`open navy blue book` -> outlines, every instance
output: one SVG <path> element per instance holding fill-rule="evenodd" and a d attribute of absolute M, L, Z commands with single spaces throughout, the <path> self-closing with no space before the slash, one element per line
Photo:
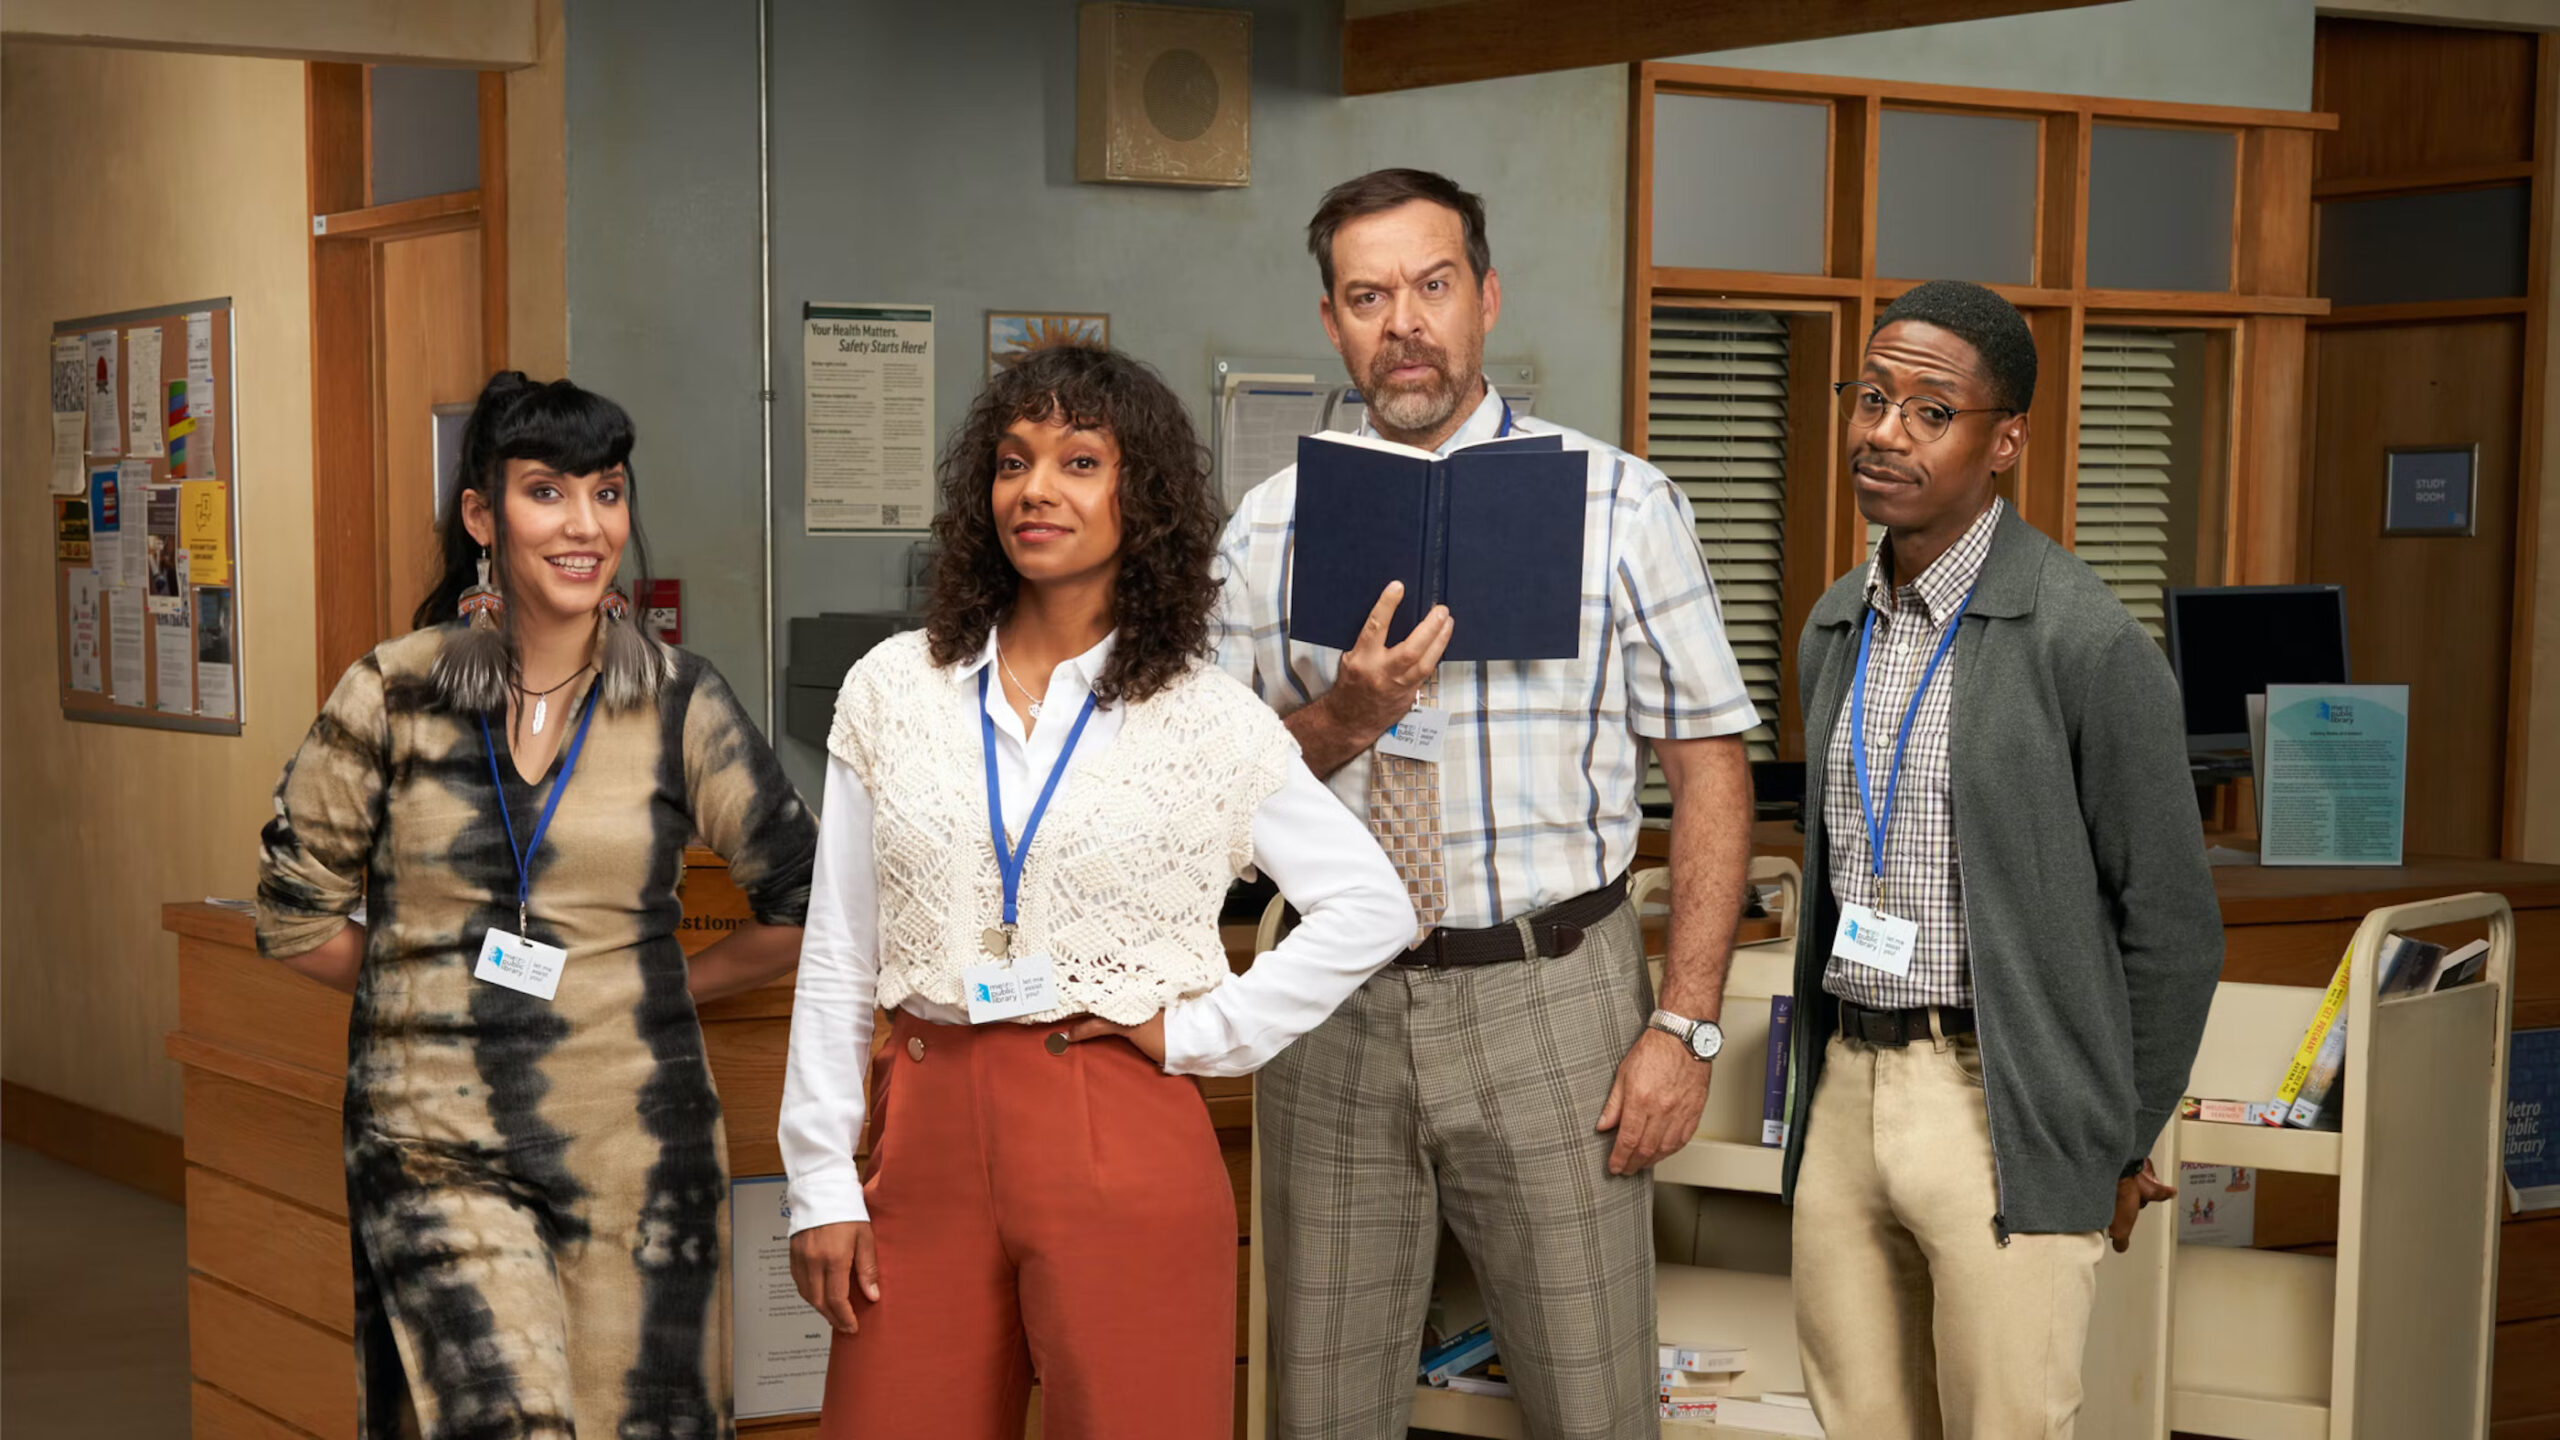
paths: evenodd
<path fill-rule="evenodd" d="M 1455 624 L 1444 661 L 1572 659 L 1579 644 L 1586 478 L 1586 456 L 1564 449 L 1558 435 L 1520 436 L 1477 444 L 1443 456 L 1367 436 L 1332 433 L 1300 438 L 1288 636 L 1294 641 L 1348 651 L 1388 583 L 1401 579 L 1406 589 L 1388 629 L 1388 644 L 1400 643 L 1435 604 L 1447 604 Z"/>

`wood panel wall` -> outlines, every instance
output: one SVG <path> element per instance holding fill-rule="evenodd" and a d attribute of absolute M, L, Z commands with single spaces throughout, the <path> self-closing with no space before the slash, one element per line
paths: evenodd
<path fill-rule="evenodd" d="M 2413 734 L 2406 843 L 2413 852 L 2514 856 L 2523 845 L 2539 521 L 2553 148 L 2555 38 L 2545 35 L 2322 18 L 2317 27 L 2314 104 L 2339 116 L 2338 128 L 2316 140 L 2314 198 L 2347 201 L 2519 184 L 2529 187 L 2528 275 L 2521 295 L 2424 303 L 2345 306 L 2313 321 L 2300 488 L 2304 519 L 2294 578 L 2340 583 L 2348 589 L 2350 650 L 2358 680 L 2411 685 Z M 2475 537 L 2385 537 L 2381 532 L 2383 470 L 2390 447 L 2479 444 Z"/>

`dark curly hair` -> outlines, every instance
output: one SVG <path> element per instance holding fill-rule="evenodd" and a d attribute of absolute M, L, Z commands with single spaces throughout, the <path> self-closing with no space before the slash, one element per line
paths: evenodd
<path fill-rule="evenodd" d="M 933 662 L 946 667 L 975 657 L 1016 598 L 1021 580 L 1002 547 L 991 501 L 998 446 L 1009 426 L 1024 420 L 1109 431 L 1121 450 L 1118 499 L 1123 539 L 1111 610 L 1118 638 L 1092 692 L 1105 704 L 1146 700 L 1161 691 L 1211 651 L 1210 630 L 1220 591 L 1212 570 L 1224 515 L 1209 478 L 1209 459 L 1180 400 L 1150 367 L 1116 350 L 1062 344 L 1033 351 L 987 384 L 946 449 L 939 467 L 940 507 L 933 528 L 938 547 L 925 625 Z"/>

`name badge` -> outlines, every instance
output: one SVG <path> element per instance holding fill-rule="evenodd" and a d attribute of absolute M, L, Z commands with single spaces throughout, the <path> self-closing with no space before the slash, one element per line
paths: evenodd
<path fill-rule="evenodd" d="M 1915 949 L 1918 931 L 1917 922 L 1890 917 L 1863 905 L 1844 904 L 1832 951 L 1835 957 L 1898 977 L 1907 977 Z"/>
<path fill-rule="evenodd" d="M 1375 747 L 1379 752 L 1423 762 L 1437 763 L 1441 760 L 1443 737 L 1450 720 L 1450 711 L 1437 708 L 1415 708 L 1395 726 L 1380 737 Z"/>
<path fill-rule="evenodd" d="M 972 1025 L 1009 1020 L 1054 1009 L 1058 1002 L 1050 961 L 1044 955 L 1026 955 L 1014 959 L 1010 965 L 985 961 L 964 967 L 963 975 L 969 1015 Z"/>
<path fill-rule="evenodd" d="M 496 928 L 487 932 L 474 969 L 475 978 L 550 1001 L 554 999 L 567 956 L 565 949 L 533 941 Z"/>

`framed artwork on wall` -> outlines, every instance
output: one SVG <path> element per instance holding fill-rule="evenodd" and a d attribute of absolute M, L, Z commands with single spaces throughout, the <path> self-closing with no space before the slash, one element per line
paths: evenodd
<path fill-rule="evenodd" d="M 988 376 L 991 380 L 1031 351 L 1054 345 L 1067 344 L 1100 347 L 1109 345 L 1109 318 L 1107 314 L 990 311 L 986 313 Z"/>

